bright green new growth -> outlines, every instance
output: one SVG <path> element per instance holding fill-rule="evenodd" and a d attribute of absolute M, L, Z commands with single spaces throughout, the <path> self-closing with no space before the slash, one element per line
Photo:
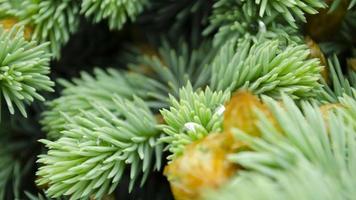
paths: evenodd
<path fill-rule="evenodd" d="M 47 194 L 52 197 L 58 197 L 62 195 L 70 195 L 70 199 L 88 198 L 92 196 L 99 200 L 103 195 L 112 193 L 117 186 L 123 173 L 125 168 L 130 164 L 130 190 L 132 189 L 136 180 L 142 174 L 141 184 L 143 184 L 151 170 L 153 164 L 157 170 L 161 165 L 161 159 L 162 145 L 156 142 L 161 133 L 157 128 L 155 118 L 144 101 L 136 96 L 132 101 L 113 95 L 113 106 L 117 109 L 113 112 L 106 108 L 107 105 L 100 102 L 93 102 L 98 113 L 94 113 L 90 111 L 81 111 L 83 114 L 72 117 L 63 114 L 67 121 L 66 130 L 61 132 L 62 137 L 55 141 L 39 140 L 49 148 L 48 154 L 40 155 L 38 161 L 41 165 L 37 173 L 39 178 L 37 182 L 38 185 L 44 185 L 48 184 Z"/>
<path fill-rule="evenodd" d="M 132 99 L 133 95 L 140 97 L 145 99 L 147 104 L 152 108 L 156 103 L 152 102 L 148 99 L 150 91 L 155 91 L 153 84 L 154 81 L 141 75 L 133 73 L 123 73 L 113 69 L 109 69 L 106 71 L 99 69 L 94 69 L 94 77 L 85 72 L 81 72 L 81 78 L 75 78 L 72 82 L 64 80 L 59 80 L 60 84 L 65 87 L 60 97 L 52 101 L 47 103 L 49 109 L 43 113 L 43 119 L 41 122 L 43 125 L 43 130 L 47 132 L 49 138 L 58 138 L 61 134 L 60 132 L 66 129 L 67 120 L 63 116 L 73 117 L 82 114 L 78 111 L 82 110 L 89 111 L 94 114 L 100 113 L 99 112 L 93 103 L 94 101 L 103 105 L 112 112 L 116 112 L 117 108 L 112 99 L 112 95 L 118 95 L 125 98 Z"/>
<path fill-rule="evenodd" d="M 78 27 L 79 23 L 79 6 L 76 1 L 70 0 L 46 0 L 42 1 L 30 0 L 25 0 L 19 5 L 14 7 L 13 15 L 19 19 L 21 23 L 24 23 L 33 28 L 33 30 L 31 34 L 34 39 L 40 42 L 50 42 L 50 51 L 54 57 L 59 58 L 60 56 L 60 50 L 63 45 L 68 42 L 70 35 L 76 31 Z"/>
<path fill-rule="evenodd" d="M 309 51 L 305 45 L 290 44 L 286 46 L 279 40 L 258 40 L 254 42 L 249 37 L 239 41 L 236 46 L 235 40 L 231 40 L 223 46 L 211 65 L 212 69 L 211 86 L 214 90 L 224 90 L 228 89 L 232 92 L 241 88 L 247 89 L 256 94 L 265 94 L 269 96 L 275 97 L 279 97 L 281 92 L 288 94 L 295 98 L 309 97 L 315 95 L 314 91 L 320 88 L 318 81 L 321 77 L 320 72 L 322 68 L 318 59 L 308 59 Z"/>
<path fill-rule="evenodd" d="M 50 54 L 46 52 L 47 45 L 49 44 L 45 43 L 39 45 L 34 41 L 28 41 L 24 39 L 23 28 L 14 27 L 10 30 L 5 30 L 0 26 L 0 97 L 3 97 L 11 114 L 14 114 L 15 110 L 14 107 L 16 106 L 22 114 L 22 115 L 26 117 L 25 104 L 29 104 L 36 99 L 44 101 L 44 98 L 37 92 L 42 91 L 53 91 L 52 88 L 54 84 L 48 76 L 49 72 L 49 62 Z"/>
<path fill-rule="evenodd" d="M 108 20 L 108 22 L 110 29 L 121 29 L 122 27 L 127 21 L 129 19 L 132 21 L 134 21 L 138 15 L 142 12 L 147 3 L 147 0 L 82 0 L 81 11 L 87 17 L 92 18 L 95 23 L 104 20 Z"/>
<path fill-rule="evenodd" d="M 158 101 L 162 102 L 160 107 L 169 107 L 168 94 L 178 97 L 180 88 L 186 85 L 188 81 L 191 83 L 194 89 L 204 86 L 209 82 L 210 76 L 210 70 L 207 64 L 213 59 L 214 52 L 211 48 L 211 43 L 203 43 L 197 48 L 191 48 L 183 41 L 179 41 L 179 46 L 175 48 L 170 45 L 166 40 L 162 40 L 162 47 L 158 49 L 157 55 L 146 55 L 139 51 L 129 66 L 134 72 L 145 73 L 144 71 L 148 69 L 147 76 L 151 76 L 153 80 L 158 80 L 156 84 L 159 89 L 157 92 L 152 94 Z"/>
<path fill-rule="evenodd" d="M 340 100 L 343 105 L 334 109 L 327 114 L 314 105 L 307 103 L 302 103 L 302 109 L 299 109 L 291 99 L 284 96 L 283 101 L 284 105 L 282 108 L 279 103 L 270 99 L 265 100 L 277 121 L 280 128 L 276 128 L 261 112 L 259 116 L 259 128 L 262 133 L 262 138 L 255 138 L 235 129 L 236 136 L 250 146 L 253 151 L 243 152 L 232 155 L 230 159 L 242 165 L 247 171 L 240 171 L 233 181 L 214 194 L 208 195 L 207 199 L 222 200 L 243 199 L 269 199 L 273 200 L 294 199 L 316 200 L 327 199 L 334 200 L 353 199 L 356 194 L 354 189 L 356 182 L 356 101 L 349 97 L 345 97 Z"/>
<path fill-rule="evenodd" d="M 219 132 L 221 129 L 223 119 L 224 103 L 230 99 L 230 92 L 214 92 L 208 88 L 203 91 L 194 92 L 192 87 L 189 83 L 187 86 L 182 88 L 179 93 L 179 101 L 170 95 L 171 108 L 167 109 L 162 109 L 161 113 L 166 123 L 165 125 L 161 125 L 162 130 L 167 134 L 161 138 L 162 142 L 168 143 L 167 149 L 173 154 L 167 157 L 171 160 L 171 159 L 182 154 L 185 146 L 195 141 L 204 137 L 208 134 L 214 132 Z"/>

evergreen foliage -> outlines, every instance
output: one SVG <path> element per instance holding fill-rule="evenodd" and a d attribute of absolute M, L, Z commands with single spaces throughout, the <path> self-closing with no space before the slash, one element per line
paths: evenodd
<path fill-rule="evenodd" d="M 87 17 L 92 18 L 95 23 L 104 20 L 108 20 L 108 24 L 111 29 L 121 29 L 124 24 L 129 20 L 134 21 L 138 15 L 142 12 L 147 3 L 147 0 L 82 0 L 81 8 L 81 12 Z"/>
<path fill-rule="evenodd" d="M 0 125 L 0 199 L 30 199 L 35 200 L 58 199 L 172 199 L 182 200 L 202 196 L 206 199 L 314 199 L 353 199 L 356 194 L 354 188 L 356 184 L 356 71 L 356 19 L 355 0 L 144 0 L 0 0 Z M 58 78 L 58 92 L 52 94 L 54 85 L 49 77 Z M 228 127 L 240 127 L 232 130 Z"/>
<path fill-rule="evenodd" d="M 212 69 L 211 87 L 216 90 L 227 90 L 234 91 L 240 88 L 245 88 L 257 94 L 264 94 L 275 97 L 279 96 L 281 92 L 287 93 L 295 98 L 308 97 L 315 95 L 312 91 L 318 90 L 321 86 L 317 81 L 321 78 L 320 73 L 321 69 L 320 62 L 316 59 L 308 59 L 309 51 L 305 45 L 300 45 L 292 44 L 285 46 L 278 40 L 258 40 L 254 42 L 249 37 L 238 42 L 231 40 L 223 46 L 211 65 Z"/>
<path fill-rule="evenodd" d="M 239 1 L 231 0 L 218 0 L 213 7 L 213 12 L 210 18 L 210 24 L 204 31 L 205 36 L 212 33 L 216 30 L 218 30 L 214 38 L 214 45 L 222 45 L 226 39 L 234 37 L 240 37 L 246 34 L 254 34 L 267 31 L 276 32 L 285 32 L 291 35 L 296 34 L 296 18 L 305 22 L 305 13 L 312 14 L 318 13 L 316 9 L 325 7 L 324 1 L 320 0 L 311 1 L 297 0 L 278 1 L 272 0 L 253 1 L 243 0 Z"/>
<path fill-rule="evenodd" d="M 6 5 L 10 4 L 9 16 L 17 18 L 21 24 L 31 27 L 32 30 L 31 35 L 33 39 L 39 42 L 50 42 L 49 49 L 55 58 L 60 58 L 60 50 L 63 45 L 68 42 L 70 35 L 74 33 L 77 29 L 79 24 L 79 7 L 76 1 L 68 0 L 49 0 L 39 1 L 35 0 L 13 1 L 8 0 Z"/>
<path fill-rule="evenodd" d="M 142 173 L 141 185 L 144 183 L 153 165 L 155 169 L 159 169 L 161 164 L 161 159 L 162 145 L 157 143 L 160 133 L 156 126 L 156 120 L 143 100 L 137 97 L 131 101 L 114 95 L 113 101 L 116 111 L 112 112 L 99 102 L 94 102 L 97 110 L 99 114 L 88 111 L 80 111 L 84 114 L 78 116 L 72 117 L 65 116 L 68 122 L 65 130 L 61 132 L 62 136 L 57 140 L 53 141 L 47 140 L 39 140 L 49 148 L 47 154 L 40 155 L 38 161 L 41 165 L 37 173 L 39 177 L 37 181 L 37 185 L 48 185 L 46 192 L 50 197 L 59 197 L 62 195 L 70 195 L 70 199 L 88 198 L 92 196 L 97 199 L 101 198 L 105 195 L 113 192 L 117 186 L 123 173 L 126 168 L 130 168 L 130 190 L 132 190 L 135 182 Z"/>
<path fill-rule="evenodd" d="M 1 98 L 4 98 L 7 106 L 11 114 L 15 114 L 15 107 L 17 107 L 23 116 L 27 116 L 25 108 L 25 105 L 31 103 L 36 99 L 44 101 L 44 97 L 39 94 L 40 91 L 53 91 L 52 87 L 55 84 L 48 78 L 49 70 L 49 61 L 50 55 L 45 51 L 48 43 L 38 44 L 34 41 L 27 41 L 24 37 L 23 28 L 19 27 L 14 27 L 7 31 L 0 27 L 0 50 L 1 48 L 0 57 L 0 90 Z"/>

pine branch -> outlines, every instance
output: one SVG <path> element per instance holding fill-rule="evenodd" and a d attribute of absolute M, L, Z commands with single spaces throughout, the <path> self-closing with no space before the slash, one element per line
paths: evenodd
<path fill-rule="evenodd" d="M 240 38 L 247 34 L 255 35 L 265 31 L 277 34 L 287 34 L 291 40 L 293 39 L 292 35 L 299 35 L 295 22 L 294 16 L 296 15 L 305 21 L 304 12 L 310 13 L 317 13 L 313 8 L 323 7 L 323 1 L 319 0 L 312 2 L 309 1 L 308 4 L 300 3 L 304 1 L 276 1 L 272 0 L 254 1 L 247 1 L 219 0 L 214 5 L 213 12 L 210 18 L 210 25 L 204 30 L 203 34 L 206 35 L 213 33 L 218 30 L 214 37 L 214 46 L 222 45 L 227 39 L 234 38 Z"/>
<path fill-rule="evenodd" d="M 40 140 L 50 150 L 45 154 L 39 156 L 38 162 L 42 165 L 37 172 L 38 178 L 37 185 L 48 185 L 47 194 L 51 197 L 58 197 L 62 195 L 70 195 L 72 199 L 88 198 L 92 196 L 96 199 L 100 199 L 103 195 L 111 193 L 115 190 L 125 169 L 130 165 L 130 189 L 131 191 L 136 180 L 142 173 L 141 184 L 142 185 L 151 171 L 152 165 L 158 170 L 161 165 L 161 159 L 162 145 L 156 142 L 161 133 L 156 127 L 156 120 L 143 100 L 137 97 L 132 101 L 113 95 L 113 104 L 116 109 L 113 112 L 106 108 L 106 104 L 102 104 L 94 101 L 95 108 L 98 113 L 83 110 L 81 115 L 71 117 L 64 115 L 67 121 L 66 130 L 61 132 L 62 136 L 57 141 Z"/>
<path fill-rule="evenodd" d="M 48 78 L 49 70 L 49 61 L 50 55 L 45 51 L 49 43 L 44 43 L 39 45 L 34 41 L 27 41 L 24 37 L 23 28 L 17 27 L 15 26 L 9 30 L 5 30 L 0 26 L 0 48 L 2 51 L 0 54 L 0 66 L 1 70 L 0 75 L 0 93 L 4 98 L 8 108 L 12 115 L 15 111 L 14 107 L 16 106 L 23 116 L 27 116 L 25 109 L 25 104 L 30 104 L 36 99 L 44 101 L 44 98 L 37 92 L 42 91 L 53 91 L 52 87 L 55 84 Z"/>
<path fill-rule="evenodd" d="M 308 59 L 309 51 L 305 45 L 290 44 L 286 46 L 279 40 L 264 40 L 263 37 L 254 42 L 249 36 L 245 39 L 241 40 L 236 44 L 235 40 L 231 40 L 223 46 L 211 65 L 212 69 L 211 87 L 216 90 L 227 90 L 234 91 L 241 88 L 249 90 L 256 94 L 265 94 L 274 97 L 278 97 L 282 91 L 296 98 L 302 98 L 316 95 L 313 91 L 319 90 L 321 85 L 317 82 L 321 77 L 320 73 L 322 68 L 318 59 Z"/>
<path fill-rule="evenodd" d="M 326 7 L 326 5 L 323 0 L 288 0 L 284 1 L 274 0 L 250 1 L 246 0 L 235 1 L 231 0 L 219 0 L 215 5 L 215 7 L 223 6 L 225 4 L 234 4 L 242 8 L 242 12 L 246 13 L 249 17 L 250 16 L 256 15 L 262 18 L 265 17 L 269 17 L 275 15 L 279 15 L 283 16 L 284 20 L 292 26 L 296 27 L 296 18 L 304 22 L 306 21 L 305 17 L 305 13 L 310 14 L 316 14 L 318 9 Z"/>
<path fill-rule="evenodd" d="M 12 9 L 11 16 L 16 17 L 20 22 L 22 24 L 32 27 L 32 38 L 42 43 L 48 41 L 50 42 L 49 49 L 55 58 L 59 58 L 61 48 L 64 44 L 68 42 L 70 35 L 74 33 L 77 29 L 79 24 L 79 6 L 76 1 L 68 0 L 49 0 L 39 1 L 29 0 L 25 0 L 20 3 L 13 4 Z"/>

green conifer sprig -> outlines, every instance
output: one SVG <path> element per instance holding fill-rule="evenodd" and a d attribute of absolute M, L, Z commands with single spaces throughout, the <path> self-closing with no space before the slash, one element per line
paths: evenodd
<path fill-rule="evenodd" d="M 211 42 L 204 42 L 197 48 L 189 47 L 186 42 L 180 40 L 178 47 L 172 47 L 167 40 L 162 40 L 162 44 L 157 53 L 157 55 L 146 55 L 139 51 L 138 51 L 136 56 L 132 60 L 129 66 L 130 69 L 139 73 L 145 73 L 145 71 L 149 71 L 147 75 L 158 82 L 160 90 L 153 94 L 156 99 L 162 103 L 161 107 L 168 107 L 169 104 L 168 99 L 168 93 L 178 98 L 180 88 L 186 85 L 188 81 L 191 83 L 194 89 L 207 85 L 210 77 L 210 69 L 207 64 L 213 59 L 215 51 L 211 50 Z"/>
<path fill-rule="evenodd" d="M 324 7 L 325 5 L 323 0 L 310 1 L 307 3 L 301 3 L 305 0 L 299 1 L 277 1 L 273 0 L 249 1 L 219 0 L 214 4 L 212 13 L 210 17 L 210 23 L 203 33 L 205 35 L 209 35 L 217 31 L 214 37 L 214 45 L 217 46 L 224 44 L 227 39 L 234 38 L 240 38 L 247 34 L 254 35 L 265 32 L 288 34 L 289 36 L 301 34 L 297 31 L 294 18 L 295 14 L 305 21 L 304 13 L 315 14 L 316 12 L 316 8 Z"/>
<path fill-rule="evenodd" d="M 21 3 L 21 6 L 17 6 L 14 15 L 18 17 L 22 23 L 28 24 L 33 30 L 31 34 L 34 39 L 40 42 L 50 42 L 50 51 L 54 57 L 59 58 L 61 48 L 64 44 L 68 42 L 70 35 L 74 33 L 77 29 L 79 25 L 79 6 L 77 2 L 72 0 L 48 0 L 40 1 L 26 0 Z"/>
<path fill-rule="evenodd" d="M 222 131 L 221 130 L 224 108 L 224 103 L 230 99 L 230 92 L 214 92 L 207 87 L 203 92 L 202 90 L 194 92 L 193 87 L 189 84 L 180 90 L 178 99 L 170 95 L 171 108 L 167 109 L 162 109 L 161 113 L 166 123 L 165 125 L 161 125 L 162 130 L 167 134 L 160 139 L 163 142 L 168 143 L 167 148 L 172 154 L 168 158 L 170 160 L 182 154 L 185 146 L 195 141 L 204 137 L 209 133 Z"/>
<path fill-rule="evenodd" d="M 218 46 L 222 45 L 231 38 L 238 38 L 244 35 L 249 33 L 254 34 L 259 32 L 269 26 L 269 24 L 274 24 L 273 21 L 275 21 L 276 16 L 267 17 L 261 20 L 258 16 L 252 16 L 242 11 L 241 6 L 234 1 L 217 1 L 214 5 L 212 13 L 210 17 L 210 22 L 207 28 L 203 32 L 204 35 L 208 35 L 213 34 L 217 31 L 214 36 L 214 46 Z"/>
<path fill-rule="evenodd" d="M 81 77 L 73 79 L 72 82 L 61 79 L 58 81 L 64 88 L 61 97 L 47 103 L 49 109 L 43 113 L 43 118 L 41 122 L 43 126 L 43 130 L 47 132 L 48 138 L 58 138 L 61 134 L 59 133 L 65 129 L 67 120 L 62 116 L 64 114 L 69 117 L 80 115 L 79 110 L 89 111 L 94 114 L 98 113 L 98 112 L 92 102 L 97 102 L 106 106 L 106 108 L 112 112 L 116 112 L 117 109 L 112 100 L 112 96 L 115 94 L 125 98 L 132 99 L 133 95 L 135 95 L 145 99 L 151 107 L 155 107 L 156 103 L 153 101 L 149 104 L 148 94 L 156 90 L 154 86 L 155 81 L 138 74 L 132 73 L 123 73 L 113 69 L 104 70 L 96 68 L 93 76 L 85 72 L 81 72 Z"/>
<path fill-rule="evenodd" d="M 65 131 L 62 131 L 62 137 L 55 141 L 45 140 L 41 140 L 49 150 L 46 154 L 40 155 L 38 161 L 41 165 L 37 173 L 39 177 L 37 184 L 50 186 L 45 192 L 51 197 L 58 197 L 62 195 L 70 195 L 70 199 L 88 198 L 92 196 L 96 199 L 100 199 L 103 195 L 111 193 L 116 188 L 125 169 L 130 167 L 130 191 L 141 174 L 141 184 L 144 183 L 154 164 L 154 169 L 159 169 L 161 165 L 162 144 L 156 143 L 161 134 L 157 126 L 155 118 L 144 101 L 136 96 L 132 101 L 114 95 L 113 102 L 117 112 L 112 112 L 99 102 L 95 102 L 95 106 L 99 114 L 88 111 L 82 111 L 82 115 L 71 117 L 64 115 L 68 121 Z"/>
<path fill-rule="evenodd" d="M 317 82 L 322 78 L 320 74 L 322 67 L 319 60 L 315 59 L 308 59 L 309 51 L 305 45 L 290 44 L 286 46 L 279 40 L 258 40 L 254 42 L 248 37 L 236 43 L 236 40 L 231 40 L 223 46 L 211 65 L 212 69 L 211 86 L 214 90 L 227 90 L 234 91 L 240 88 L 244 88 L 249 90 L 256 94 L 265 94 L 274 97 L 278 97 L 282 91 L 296 98 L 308 97 L 316 95 L 313 91 L 320 89 L 321 84 Z"/>
<path fill-rule="evenodd" d="M 295 27 L 296 19 L 306 22 L 305 13 L 310 14 L 315 14 L 318 12 L 317 9 L 324 8 L 327 6 L 323 0 L 287 0 L 283 1 L 275 0 L 261 0 L 255 1 L 243 0 L 239 1 L 229 0 L 218 0 L 214 6 L 215 7 L 223 6 L 225 4 L 234 4 L 241 8 L 243 12 L 250 16 L 258 16 L 262 18 L 277 15 L 281 15 L 285 21 L 291 25 Z"/>
<path fill-rule="evenodd" d="M 81 8 L 81 12 L 87 17 L 92 18 L 95 23 L 104 20 L 108 20 L 108 24 L 111 29 L 121 29 L 124 24 L 129 20 L 134 21 L 138 15 L 142 12 L 144 8 L 147 4 L 147 0 L 95 0 L 97 1 L 89 0 L 82 0 Z"/>
<path fill-rule="evenodd" d="M 28 41 L 24 39 L 23 28 L 18 27 L 14 27 L 9 30 L 4 30 L 1 26 L 0 29 L 0 95 L 2 99 L 3 97 L 11 114 L 15 114 L 15 107 L 17 107 L 23 116 L 27 116 L 25 108 L 25 104 L 29 104 L 36 99 L 43 101 L 45 100 L 39 93 L 39 91 L 53 91 L 54 84 L 48 76 L 49 72 L 49 65 L 50 55 L 46 50 L 48 43 L 44 43 L 39 45 L 34 41 Z"/>
<path fill-rule="evenodd" d="M 350 97 L 344 97 L 340 100 L 343 106 L 335 108 L 327 114 L 314 105 L 307 103 L 302 103 L 302 109 L 299 109 L 291 99 L 283 96 L 283 109 L 279 103 L 270 99 L 265 100 L 277 121 L 279 128 L 275 127 L 261 112 L 259 116 L 259 128 L 262 133 L 262 138 L 255 138 L 235 129 L 236 137 L 250 146 L 252 151 L 242 152 L 232 155 L 229 159 L 241 165 L 247 170 L 239 173 L 233 181 L 216 193 L 208 195 L 206 199 L 220 200 L 241 199 L 304 199 L 308 200 L 329 199 L 352 199 L 356 194 L 354 188 L 356 177 L 355 171 L 356 167 L 356 101 Z"/>

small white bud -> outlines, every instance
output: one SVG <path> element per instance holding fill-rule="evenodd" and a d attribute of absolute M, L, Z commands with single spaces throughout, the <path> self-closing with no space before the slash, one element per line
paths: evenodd
<path fill-rule="evenodd" d="M 215 114 L 216 112 L 219 116 L 223 115 L 224 111 L 225 113 L 225 106 L 223 105 L 218 106 L 215 110 Z"/>
<path fill-rule="evenodd" d="M 189 131 L 194 131 L 197 129 L 195 128 L 197 124 L 193 122 L 188 122 L 184 124 L 185 129 Z"/>

